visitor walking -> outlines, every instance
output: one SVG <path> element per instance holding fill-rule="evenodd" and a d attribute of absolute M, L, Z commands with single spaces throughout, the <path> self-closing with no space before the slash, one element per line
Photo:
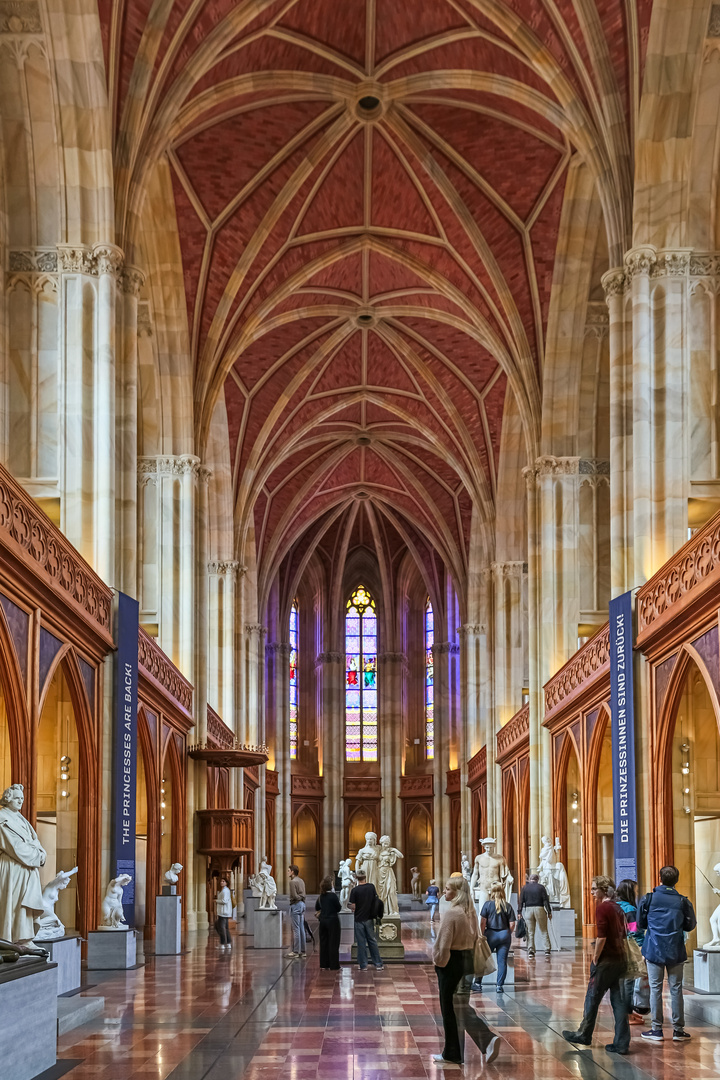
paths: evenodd
<path fill-rule="evenodd" d="M 350 892 L 349 905 L 354 913 L 354 929 L 358 966 L 360 970 L 366 970 L 368 965 L 368 950 L 372 964 L 378 970 L 382 970 L 384 966 L 381 959 L 374 931 L 374 919 L 379 898 L 374 884 L 367 881 L 365 872 L 361 870 L 356 872 L 357 884 Z"/>
<path fill-rule="evenodd" d="M 552 910 L 548 894 L 544 886 L 539 883 L 539 874 L 531 873 L 520 894 L 518 909 L 518 915 L 525 918 L 527 929 L 528 957 L 532 959 L 535 955 L 535 942 L 536 928 L 539 929 L 546 957 L 551 957 L 551 943 L 548 931 L 548 921 L 552 919 Z"/>
<path fill-rule="evenodd" d="M 340 900 L 337 893 L 333 891 L 333 882 L 331 876 L 325 876 L 320 885 L 320 894 L 316 902 L 319 924 L 319 965 L 321 969 L 340 970 L 339 951 L 341 931 L 339 915 L 341 908 Z"/>
<path fill-rule="evenodd" d="M 499 1038 L 469 1004 L 469 991 L 467 977 L 472 975 L 474 964 L 474 948 L 479 935 L 477 918 L 467 881 L 461 875 L 452 875 L 445 884 L 444 897 L 449 905 L 442 914 L 433 952 L 433 960 L 435 964 L 444 1034 L 444 1047 L 441 1054 L 433 1056 L 433 1061 L 440 1065 L 461 1065 L 464 1059 L 464 1033 L 468 1034 L 484 1055 L 487 1064 L 495 1060 L 500 1048 Z"/>
<path fill-rule="evenodd" d="M 585 1045 L 591 1044 L 600 1002 L 609 990 L 614 1019 L 614 1041 L 605 1047 L 606 1051 L 623 1055 L 629 1054 L 630 1032 L 624 986 L 624 979 L 627 966 L 626 945 L 626 926 L 624 912 L 609 894 L 615 889 L 613 880 L 604 876 L 598 876 L 592 879 L 591 891 L 596 902 L 595 924 L 597 932 L 585 1001 L 583 1019 L 577 1031 L 563 1030 L 561 1035 L 569 1042 Z"/>
<path fill-rule="evenodd" d="M 430 913 L 430 923 L 434 921 L 435 915 L 439 905 L 439 899 L 440 891 L 436 883 L 436 879 L 431 879 L 430 883 L 426 892 L 426 897 L 425 904 L 429 907 Z"/>
<path fill-rule="evenodd" d="M 290 910 L 292 933 L 292 948 L 285 958 L 306 958 L 305 906 L 306 896 L 306 890 L 304 881 L 299 875 L 299 867 L 294 864 L 288 867 L 289 879 L 289 888 Z"/>
<path fill-rule="evenodd" d="M 215 909 L 216 915 L 215 928 L 220 940 L 220 951 L 232 949 L 229 931 L 229 919 L 232 915 L 232 898 L 227 879 L 222 876 L 219 881 L 219 887 L 215 899 Z"/>
<path fill-rule="evenodd" d="M 644 975 L 635 979 L 625 979 L 624 984 L 626 999 L 629 1011 L 629 1025 L 644 1025 L 644 1018 L 650 1011 L 650 993 L 648 976 Z M 637 902 L 636 891 L 637 883 L 630 879 L 624 879 L 617 885 L 616 896 L 617 902 L 625 914 L 627 929 L 627 936 L 636 942 L 641 948 L 646 934 L 637 928 Z"/>
<path fill-rule="evenodd" d="M 490 897 L 481 910 L 481 931 L 487 939 L 492 951 L 497 953 L 497 978 L 496 991 L 504 994 L 504 984 L 507 973 L 507 960 L 516 919 L 515 912 L 506 899 L 504 886 L 499 882 L 495 882 L 490 888 Z"/>
<path fill-rule="evenodd" d="M 665 866 L 660 871 L 660 884 L 642 898 L 638 908 L 637 929 L 646 931 L 642 951 L 646 961 L 650 989 L 651 1031 L 641 1033 L 641 1037 L 652 1042 L 663 1041 L 663 982 L 666 971 L 670 993 L 673 1041 L 682 1042 L 691 1038 L 684 1028 L 683 971 L 687 956 L 684 936 L 696 927 L 696 918 L 692 904 L 688 898 L 678 893 L 675 887 L 679 879 L 679 872 L 675 866 Z"/>

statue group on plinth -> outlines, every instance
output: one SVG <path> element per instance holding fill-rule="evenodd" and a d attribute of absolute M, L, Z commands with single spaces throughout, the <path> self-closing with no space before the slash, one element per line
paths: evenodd
<path fill-rule="evenodd" d="M 569 883 L 565 867 L 558 857 L 561 847 L 558 837 L 553 844 L 549 836 L 541 836 L 542 845 L 539 863 L 537 870 L 539 881 L 545 888 L 551 903 L 560 908 L 570 908 L 571 902 Z"/>
<path fill-rule="evenodd" d="M 392 846 L 390 837 L 386 835 L 381 836 L 379 843 L 376 832 L 370 831 L 365 834 L 365 845 L 359 849 L 355 858 L 355 874 L 364 871 L 367 883 L 373 884 L 384 906 L 384 916 L 399 916 L 399 909 L 396 877 L 394 868 L 398 859 L 404 858 L 402 852 Z M 353 859 L 349 858 L 340 862 L 341 892 L 341 904 L 346 890 L 348 895 L 352 884 L 353 873 L 350 865 Z"/>
<path fill-rule="evenodd" d="M 258 909 L 277 909 L 275 898 L 277 894 L 277 886 L 272 874 L 272 867 L 267 860 L 267 856 L 263 856 L 257 873 L 249 877 L 249 884 L 255 894 L 260 900 Z"/>

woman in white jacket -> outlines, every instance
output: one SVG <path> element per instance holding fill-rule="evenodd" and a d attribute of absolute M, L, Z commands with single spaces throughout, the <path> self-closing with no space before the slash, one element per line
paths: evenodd
<path fill-rule="evenodd" d="M 226 878 L 221 877 L 215 900 L 216 917 L 215 928 L 220 938 L 220 950 L 230 950 L 231 946 L 229 930 L 229 919 L 232 915 L 232 896 Z"/>

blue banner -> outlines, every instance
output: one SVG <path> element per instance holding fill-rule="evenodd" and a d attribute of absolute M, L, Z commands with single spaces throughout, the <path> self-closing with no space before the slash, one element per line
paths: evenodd
<path fill-rule="evenodd" d="M 138 661 L 139 603 L 126 594 L 118 593 L 116 640 L 116 699 L 113 766 L 114 811 L 111 876 L 115 878 L 122 874 L 129 874 L 132 879 L 123 891 L 123 911 L 126 922 L 132 927 L 135 923 L 135 880 L 137 741 Z"/>
<path fill-rule="evenodd" d="M 609 602 L 609 629 L 611 696 L 611 726 L 613 789 L 614 854 L 616 883 L 625 878 L 637 881 L 637 840 L 633 652 L 633 609 L 631 592 L 627 591 Z"/>

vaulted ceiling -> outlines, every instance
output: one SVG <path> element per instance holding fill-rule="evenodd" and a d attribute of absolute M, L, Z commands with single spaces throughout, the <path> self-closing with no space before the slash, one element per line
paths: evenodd
<path fill-rule="evenodd" d="M 493 517 L 503 410 L 508 389 L 515 395 L 529 455 L 536 449 L 549 298 L 567 166 L 573 152 L 581 153 L 597 179 L 612 251 L 627 240 L 632 179 L 631 143 L 650 0 L 282 0 L 180 0 L 100 0 L 116 135 L 119 243 L 130 231 L 146 168 L 162 153 L 169 157 L 181 244 L 189 333 L 195 363 L 198 443 L 202 447 L 217 396 L 224 393 L 228 416 L 239 542 L 254 528 L 259 564 L 275 567 L 299 545 L 306 552 L 334 514 L 366 498 L 406 541 L 430 543 L 459 583 L 466 575 L 472 511 L 488 522 Z"/>

